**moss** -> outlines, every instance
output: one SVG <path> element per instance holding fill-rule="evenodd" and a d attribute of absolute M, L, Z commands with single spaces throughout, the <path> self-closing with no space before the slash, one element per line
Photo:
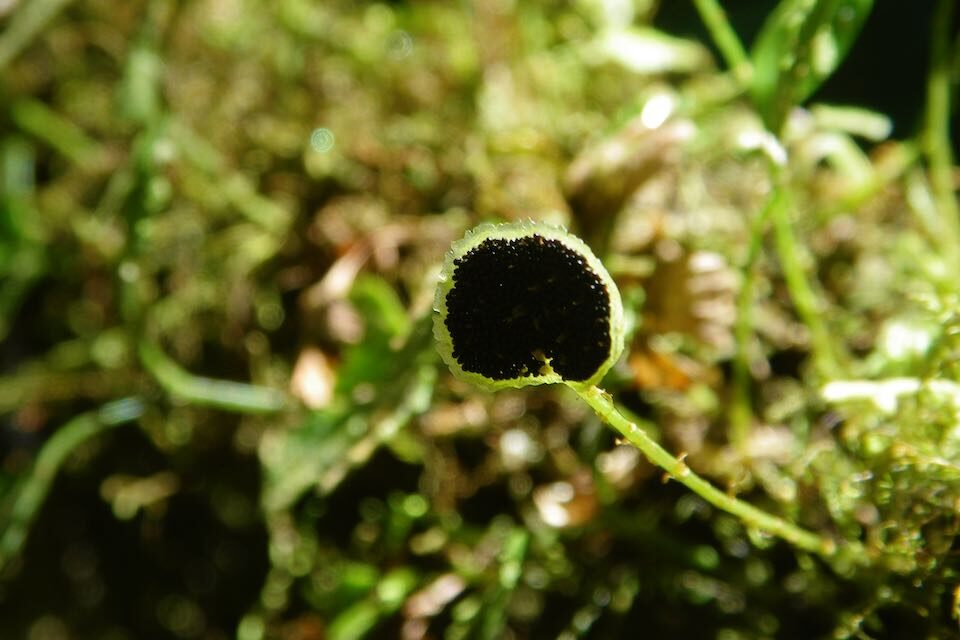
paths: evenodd
<path fill-rule="evenodd" d="M 953 637 L 957 634 L 958 523 L 958 229 L 951 148 L 953 3 L 803 3 L 723 3 L 730 25 L 714 2 L 326 2 L 6 1 L 0 50 L 0 637 L 330 637 L 629 637 L 641 629 L 652 637 Z M 550 343 L 517 347 L 538 375 L 492 380 L 459 364 L 435 285 L 454 290 L 454 262 L 487 240 L 514 242 L 531 231 L 584 257 L 609 296 L 611 323 L 585 332 L 601 340 L 561 365 Z M 599 377 L 626 417 L 713 485 L 838 545 L 860 543 L 868 562 L 806 553 L 714 508 L 625 447 L 565 389 L 526 384 Z M 477 224 L 534 218 L 536 226 L 486 227 L 460 241 Z M 588 247 L 544 224 L 548 221 L 586 239 Z"/>

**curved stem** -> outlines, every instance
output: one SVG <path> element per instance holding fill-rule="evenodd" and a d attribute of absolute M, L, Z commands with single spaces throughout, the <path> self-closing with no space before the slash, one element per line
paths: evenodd
<path fill-rule="evenodd" d="M 778 205 L 783 193 L 776 188 L 762 210 L 755 216 L 750 228 L 750 240 L 745 261 L 741 268 L 744 278 L 737 297 L 734 331 L 736 349 L 733 360 L 733 393 L 729 410 L 730 438 L 735 447 L 742 452 L 746 445 L 753 417 L 750 396 L 751 377 L 750 370 L 750 343 L 753 336 L 754 300 L 757 277 L 756 265 L 763 251 L 763 241 L 771 210 Z"/>
<path fill-rule="evenodd" d="M 847 542 L 841 550 L 834 540 L 819 536 L 781 518 L 770 514 L 716 488 L 706 480 L 697 475 L 680 459 L 669 453 L 634 423 L 626 419 L 617 409 L 610 395 L 595 386 L 588 387 L 569 385 L 602 419 L 642 452 L 651 462 L 666 471 L 671 477 L 689 488 L 710 504 L 739 518 L 746 526 L 780 538 L 803 550 L 831 559 L 837 558 L 842 550 L 845 557 L 858 564 L 867 564 L 869 560 L 866 550 L 859 542 Z"/>
<path fill-rule="evenodd" d="M 141 361 L 146 369 L 166 391 L 195 405 L 206 406 L 243 413 L 273 413 L 281 410 L 286 406 L 287 400 L 283 392 L 276 389 L 232 381 L 196 376 L 184 370 L 172 360 L 157 346 L 144 340 L 137 346 Z"/>
<path fill-rule="evenodd" d="M 141 416 L 145 408 L 143 398 L 132 396 L 105 404 L 98 410 L 77 416 L 61 427 L 45 442 L 29 472 L 21 478 L 13 491 L 9 511 L 5 514 L 5 522 L 0 525 L 0 574 L 9 564 L 23 549 L 30 529 L 52 486 L 64 462 L 81 444 L 107 430 L 137 419 Z"/>

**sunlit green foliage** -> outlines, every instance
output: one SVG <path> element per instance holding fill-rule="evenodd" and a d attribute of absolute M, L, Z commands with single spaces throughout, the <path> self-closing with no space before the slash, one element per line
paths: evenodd
<path fill-rule="evenodd" d="M 0 637 L 61 638 L 578 638 L 657 637 L 764 638 L 957 636 L 960 605 L 960 395 L 959 236 L 951 131 L 958 53 L 951 0 L 925 4 L 924 46 L 930 46 L 925 92 L 904 94 L 917 122 L 896 122 L 862 104 L 831 104 L 821 92 L 871 29 L 881 4 L 862 0 L 751 2 L 755 39 L 738 36 L 747 3 L 658 3 L 641 0 L 410 2 L 199 0 L 17 0 L 0 3 Z M 837 544 L 838 554 L 814 556 L 751 530 L 661 475 L 562 388 L 480 392 L 452 376 L 435 351 L 430 314 L 441 261 L 453 241 L 479 222 L 530 218 L 567 225 L 590 244 L 622 291 L 628 348 L 602 384 L 626 414 L 710 481 Z M 664 25 L 681 4 L 687 12 L 682 30 Z"/>

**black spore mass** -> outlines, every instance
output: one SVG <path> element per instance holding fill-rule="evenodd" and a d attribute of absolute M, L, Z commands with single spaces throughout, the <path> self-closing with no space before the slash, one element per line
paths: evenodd
<path fill-rule="evenodd" d="M 490 238 L 454 261 L 453 284 L 446 297 L 447 313 L 445 323 L 452 340 L 453 356 L 464 370 L 495 380 L 503 380 L 544 374 L 546 362 L 566 380 L 581 381 L 588 380 L 609 357 L 611 346 L 610 323 L 610 295 L 605 284 L 582 255 L 558 240 L 534 234 L 516 239 Z"/>

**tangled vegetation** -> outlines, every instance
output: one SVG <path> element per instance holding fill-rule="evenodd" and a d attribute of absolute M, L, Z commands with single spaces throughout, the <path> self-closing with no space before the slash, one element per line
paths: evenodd
<path fill-rule="evenodd" d="M 200 0 L 0 0 L 0 631 L 2 638 L 472 639 L 669 637 L 673 638 L 960 638 L 960 221 L 952 130 L 960 55 L 953 1 L 787 0 L 753 3 L 635 0 L 407 2 Z M 436 352 L 432 314 L 440 267 L 451 244 L 479 222 L 530 219 L 566 226 L 583 238 L 606 267 L 622 294 L 626 350 L 601 383 L 622 414 L 714 486 L 824 541 L 805 545 L 716 508 L 662 473 L 562 386 L 482 391 L 453 376 Z M 857 59 L 873 64 L 895 99 L 890 113 L 848 97 L 861 80 Z M 890 62 L 890 26 L 929 49 L 900 76 Z"/>

